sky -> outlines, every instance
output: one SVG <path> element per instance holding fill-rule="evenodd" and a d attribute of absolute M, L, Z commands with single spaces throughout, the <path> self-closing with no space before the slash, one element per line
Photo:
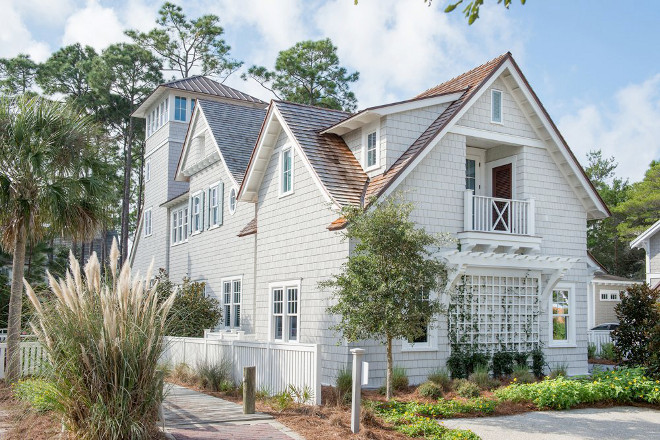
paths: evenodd
<path fill-rule="evenodd" d="M 494 0 L 486 0 L 478 21 L 470 27 L 459 9 L 448 15 L 442 11 L 449 0 L 434 0 L 429 7 L 421 0 L 360 0 L 356 7 L 351 0 L 178 0 L 190 18 L 209 13 L 219 15 L 233 57 L 245 61 L 245 67 L 255 64 L 272 68 L 278 52 L 306 39 L 330 38 L 337 47 L 340 62 L 351 71 L 360 71 L 360 80 L 352 86 L 361 108 L 409 98 L 503 53 L 510 51 L 577 157 L 584 165 L 587 152 L 600 148 L 606 157 L 614 156 L 619 164 L 616 174 L 634 181 L 640 180 L 652 159 L 660 160 L 660 1 L 653 0 L 629 2 L 606 0 L 528 0 L 524 6 L 514 0 L 508 10 Z M 36 61 L 43 61 L 57 48 L 77 42 L 90 45 L 100 51 L 111 43 L 128 40 L 123 33 L 126 29 L 148 30 L 154 27 L 161 0 L 0 0 L 4 23 L 0 30 L 0 58 L 28 52 Z M 240 80 L 240 71 L 227 79 L 226 84 L 266 100 L 272 97 L 255 82 Z"/>

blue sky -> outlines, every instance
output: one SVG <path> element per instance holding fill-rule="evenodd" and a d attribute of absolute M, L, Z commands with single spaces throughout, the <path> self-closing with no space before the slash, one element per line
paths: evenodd
<path fill-rule="evenodd" d="M 652 159 L 660 159 L 660 4 L 654 0 L 629 2 L 602 0 L 528 0 L 524 7 L 516 0 L 508 12 L 494 0 L 487 0 L 477 24 L 469 26 L 458 10 L 448 16 L 441 11 L 448 0 L 435 0 L 429 8 L 419 0 L 361 0 L 356 8 L 351 0 L 199 0 L 182 2 L 185 12 L 192 16 L 210 12 L 219 15 L 234 57 L 251 64 L 272 65 L 278 52 L 300 40 L 330 37 L 337 46 L 342 63 L 352 70 L 359 70 L 362 78 L 354 87 L 361 107 L 410 98 L 421 91 L 510 50 L 579 159 L 583 161 L 587 151 L 597 146 L 620 161 L 619 174 L 638 181 Z M 99 49 L 123 38 L 123 29 L 131 28 L 150 29 L 162 1 L 142 0 L 1 0 L 5 18 L 0 34 L 0 57 L 26 52 L 41 61 L 62 45 L 79 41 Z M 227 84 L 266 99 L 269 95 L 255 83 L 243 81 L 236 75 L 227 79 Z"/>

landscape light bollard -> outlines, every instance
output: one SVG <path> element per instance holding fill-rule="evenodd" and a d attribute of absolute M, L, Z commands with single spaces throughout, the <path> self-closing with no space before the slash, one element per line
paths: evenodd
<path fill-rule="evenodd" d="M 365 349 L 356 348 L 350 350 L 353 355 L 352 378 L 352 401 L 351 424 L 351 433 L 358 433 L 359 429 L 361 409 L 361 388 L 363 380 L 362 373 L 362 359 Z"/>
<path fill-rule="evenodd" d="M 251 366 L 249 367 L 243 367 L 243 414 L 255 414 L 256 388 L 256 366 Z"/>

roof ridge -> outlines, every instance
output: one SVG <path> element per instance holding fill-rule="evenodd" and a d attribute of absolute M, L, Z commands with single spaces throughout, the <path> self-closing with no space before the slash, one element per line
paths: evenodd
<path fill-rule="evenodd" d="M 353 113 L 342 110 L 334 109 L 323 107 L 307 104 L 300 103 L 289 101 L 277 99 L 273 99 L 272 102 L 276 103 L 289 104 L 299 106 L 327 111 L 338 112 L 343 114 L 352 115 Z"/>

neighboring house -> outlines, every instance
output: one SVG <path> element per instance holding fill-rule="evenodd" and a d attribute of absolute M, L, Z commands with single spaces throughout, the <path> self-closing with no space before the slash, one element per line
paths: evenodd
<path fill-rule="evenodd" d="M 589 271 L 592 275 L 592 279 L 588 286 L 587 298 L 588 300 L 588 319 L 587 326 L 589 329 L 602 324 L 619 322 L 614 309 L 615 306 L 620 303 L 621 293 L 631 286 L 643 282 L 639 280 L 634 280 L 609 274 L 607 270 L 588 252 L 588 258 L 587 262 Z"/>
<path fill-rule="evenodd" d="M 370 366 L 370 385 L 378 386 L 384 381 L 385 347 L 371 340 L 349 345 L 329 328 L 339 319 L 326 313 L 331 293 L 320 290 L 317 283 L 339 272 L 354 246 L 338 232 L 346 225 L 338 212 L 343 205 L 365 205 L 401 190 L 416 206 L 411 218 L 430 232 L 450 232 L 459 243 L 440 252 L 449 269 L 446 291 L 436 293 L 455 310 L 451 318 L 463 340 L 482 349 L 527 351 L 540 342 L 549 365 L 567 364 L 570 374 L 587 373 L 587 293 L 591 277 L 587 265 L 586 220 L 608 217 L 609 212 L 509 53 L 408 100 L 369 108 L 354 114 L 280 101 L 265 103 L 205 78 L 193 78 L 161 85 L 134 115 L 147 118 L 146 161 L 152 160 L 150 179 L 145 179 L 145 208 L 131 260 L 134 267 L 144 271 L 152 258 L 176 280 L 184 276 L 208 282 L 208 291 L 222 302 L 225 317 L 223 328 L 243 331 L 253 340 L 321 344 L 322 383 L 332 383 L 338 371 L 350 364 L 350 347 L 364 347 Z M 413 384 L 425 380 L 429 371 L 443 365 L 450 353 L 446 316 L 440 316 L 424 337 L 414 343 L 399 341 L 395 344 L 394 363 L 406 368 Z M 198 100 L 191 113 L 190 99 Z M 185 118 L 175 109 L 185 109 Z"/>
<path fill-rule="evenodd" d="M 630 243 L 632 248 L 641 248 L 645 250 L 646 254 L 646 282 L 653 288 L 660 288 L 660 219 Z"/>

